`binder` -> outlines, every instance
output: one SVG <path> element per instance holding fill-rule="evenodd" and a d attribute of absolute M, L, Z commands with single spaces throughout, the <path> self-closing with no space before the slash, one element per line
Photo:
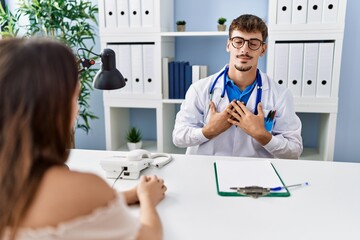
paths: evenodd
<path fill-rule="evenodd" d="M 142 51 L 142 45 L 138 44 L 132 44 L 130 45 L 131 49 L 131 65 L 132 73 L 131 71 L 132 79 L 132 92 L 135 93 L 140 93 L 140 94 L 144 92 L 143 72 Z"/>
<path fill-rule="evenodd" d="M 118 24 L 116 25 L 120 28 L 128 28 L 129 26 L 129 5 L 128 0 L 117 0 L 117 22 Z"/>
<path fill-rule="evenodd" d="M 229 189 L 232 187 L 240 187 L 257 186 L 267 188 L 286 187 L 280 191 L 272 192 L 263 197 L 286 197 L 290 196 L 290 192 L 289 192 L 277 171 L 270 161 L 266 160 L 255 161 L 253 160 L 233 161 L 229 160 L 220 160 L 214 162 L 214 168 L 216 184 L 216 187 L 218 195 L 223 196 L 243 197 L 248 195 L 246 195 L 239 193 L 235 190 Z"/>
<path fill-rule="evenodd" d="M 304 24 L 306 23 L 307 11 L 307 0 L 293 0 L 292 7 L 292 24 Z"/>
<path fill-rule="evenodd" d="M 304 44 L 302 43 L 293 43 L 289 44 L 289 59 L 288 80 L 288 87 L 291 91 L 294 97 L 295 96 L 301 96 L 302 80 L 303 58 L 303 48 Z"/>
<path fill-rule="evenodd" d="M 190 63 L 186 62 L 183 61 L 179 63 L 179 99 L 184 99 L 185 95 L 185 65 Z"/>
<path fill-rule="evenodd" d="M 121 88 L 120 91 L 126 93 L 131 93 L 132 91 L 132 68 L 131 63 L 132 59 L 131 54 L 131 49 L 129 44 L 119 44 L 118 47 L 118 52 L 116 52 L 117 59 L 116 57 L 118 69 L 122 74 L 124 78 L 126 83 L 125 87 Z"/>
<path fill-rule="evenodd" d="M 175 78 L 174 70 L 175 66 L 175 62 L 174 61 L 170 61 L 168 66 L 169 68 L 169 99 L 175 99 L 175 82 L 174 84 Z"/>
<path fill-rule="evenodd" d="M 115 28 L 117 25 L 117 19 L 116 0 L 106 0 L 105 3 L 105 28 Z"/>
<path fill-rule="evenodd" d="M 279 24 L 289 24 L 291 23 L 292 7 L 292 1 L 290 0 L 278 0 L 277 5 L 277 18 L 276 23 Z"/>
<path fill-rule="evenodd" d="M 141 27 L 141 0 L 129 0 L 130 20 L 130 27 Z"/>
<path fill-rule="evenodd" d="M 330 97 L 331 95 L 331 87 L 332 77 L 333 65 L 334 43 L 332 42 L 326 42 L 324 43 L 320 43 L 319 46 L 318 67 L 318 75 L 317 79 L 316 96 L 319 97 Z"/>
<path fill-rule="evenodd" d="M 337 20 L 339 0 L 324 0 L 323 11 L 322 23 L 333 23 L 337 22 Z"/>
<path fill-rule="evenodd" d="M 163 98 L 165 99 L 169 99 L 169 80 L 170 82 L 169 75 L 169 62 L 172 62 L 173 60 L 173 58 L 163 57 L 165 58 L 162 58 L 162 83 Z"/>
<path fill-rule="evenodd" d="M 304 46 L 303 72 L 303 76 L 302 85 L 303 83 L 302 92 L 302 96 L 307 97 L 315 97 L 316 95 L 316 81 L 317 77 L 318 59 L 319 43 L 305 43 Z"/>
<path fill-rule="evenodd" d="M 275 46 L 275 50 L 274 71 L 274 79 L 277 83 L 286 87 L 288 86 L 288 74 L 289 54 L 289 44 L 287 43 L 276 43 Z"/>
<path fill-rule="evenodd" d="M 208 66 L 206 65 L 200 65 L 200 76 L 199 74 L 200 79 L 205 78 L 208 76 Z"/>
<path fill-rule="evenodd" d="M 141 13 L 142 27 L 153 27 L 154 23 L 154 0 L 141 0 Z"/>
<path fill-rule="evenodd" d="M 308 5 L 307 19 L 307 23 L 311 24 L 316 23 L 321 23 L 322 21 L 323 4 L 323 0 L 309 0 Z"/>
<path fill-rule="evenodd" d="M 185 67 L 185 96 L 187 91 L 188 90 L 192 83 L 192 66 L 189 64 L 188 63 Z"/>
<path fill-rule="evenodd" d="M 199 80 L 200 78 L 200 65 L 193 65 L 192 68 L 192 83 L 193 83 Z"/>
<path fill-rule="evenodd" d="M 143 67 L 144 87 L 144 93 L 147 94 L 155 94 L 156 92 L 155 74 L 154 71 L 155 67 L 154 65 L 155 61 L 154 56 L 154 51 L 155 45 L 153 44 L 145 44 L 141 47 L 143 47 Z"/>
<path fill-rule="evenodd" d="M 180 99 L 180 62 L 176 61 L 175 63 L 174 61 L 174 99 Z"/>

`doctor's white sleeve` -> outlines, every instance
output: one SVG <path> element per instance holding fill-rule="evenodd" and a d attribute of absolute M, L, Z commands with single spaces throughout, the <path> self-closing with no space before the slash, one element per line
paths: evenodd
<path fill-rule="evenodd" d="M 176 116 L 175 124 L 172 136 L 173 138 L 173 143 L 178 147 L 187 147 L 199 145 L 209 140 L 203 135 L 202 130 L 204 123 L 204 115 L 209 105 L 206 100 L 207 96 L 203 97 L 204 93 L 200 92 L 205 90 L 198 89 L 192 84 L 186 94 L 185 99 L 181 106 L 179 111 Z"/>

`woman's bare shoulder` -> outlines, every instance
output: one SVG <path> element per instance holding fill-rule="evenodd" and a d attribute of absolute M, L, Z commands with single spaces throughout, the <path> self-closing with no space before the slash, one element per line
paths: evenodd
<path fill-rule="evenodd" d="M 106 206 L 110 201 L 114 199 L 116 195 L 114 190 L 102 179 L 98 176 L 90 173 L 83 173 L 71 171 L 63 167 L 54 167 L 46 172 L 42 180 L 37 193 L 26 217 L 25 225 L 33 227 L 39 227 L 51 225 L 56 225 L 61 222 L 67 221 L 83 215 L 90 214 L 95 208 Z M 51 215 L 44 213 L 48 213 L 52 211 Z"/>

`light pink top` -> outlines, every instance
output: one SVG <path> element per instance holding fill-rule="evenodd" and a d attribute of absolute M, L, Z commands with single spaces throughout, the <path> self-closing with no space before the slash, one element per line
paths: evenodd
<path fill-rule="evenodd" d="M 123 195 L 120 193 L 115 200 L 111 201 L 106 207 L 101 207 L 96 209 L 91 213 L 66 222 L 61 223 L 55 227 L 46 227 L 35 229 L 20 229 L 17 234 L 17 239 L 22 240 L 28 240 L 32 239 L 41 240 L 62 240 L 66 239 L 69 240 L 73 239 L 80 240 L 88 240 L 99 239 L 103 240 L 136 239 L 140 226 L 140 220 L 133 215 L 125 202 Z"/>

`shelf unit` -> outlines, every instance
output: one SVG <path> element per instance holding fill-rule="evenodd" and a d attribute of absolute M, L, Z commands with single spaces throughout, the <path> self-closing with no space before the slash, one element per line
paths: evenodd
<path fill-rule="evenodd" d="M 292 43 L 310 43 L 319 42 L 319 47 L 322 42 L 333 42 L 332 68 L 329 69 L 331 78 L 326 84 L 331 84 L 328 96 L 298 96 L 294 94 L 295 111 L 299 113 L 312 113 L 320 115 L 318 140 L 317 138 L 318 145 L 316 149 L 305 149 L 302 158 L 332 161 L 334 153 L 336 123 L 338 108 L 338 97 L 340 77 L 340 71 L 346 8 L 346 0 L 311 0 L 307 1 L 301 0 L 294 0 L 290 1 L 282 0 L 269 0 L 269 13 L 268 26 L 269 30 L 267 64 L 267 73 L 272 79 L 276 80 L 275 73 L 275 67 L 276 43 L 288 42 L 290 47 Z M 285 10 L 289 11 L 289 15 L 294 18 L 294 11 L 299 12 L 299 9 L 306 12 L 306 21 L 302 23 L 293 23 L 293 19 L 288 21 L 278 16 Z M 310 19 L 309 14 L 320 14 L 315 17 L 317 21 L 309 23 Z M 330 13 L 331 18 L 324 18 L 326 13 Z M 302 81 L 307 80 L 302 75 Z M 286 80 L 291 82 L 291 79 Z"/>
<path fill-rule="evenodd" d="M 136 0 L 141 3 L 149 1 L 153 11 L 152 25 L 130 27 L 131 23 L 126 26 L 118 26 L 119 18 L 125 17 L 119 15 L 117 20 L 111 19 L 121 12 L 122 4 L 130 2 L 134 0 L 99 0 L 99 11 L 100 39 L 102 48 L 112 48 L 118 45 L 147 44 L 153 45 L 153 71 L 154 91 L 135 93 L 127 92 L 122 89 L 114 91 L 105 91 L 103 96 L 105 113 L 106 150 L 126 150 L 126 140 L 125 135 L 130 125 L 130 109 L 153 109 L 156 113 L 156 126 L 143 126 L 156 128 L 156 140 L 146 142 L 143 147 L 151 151 L 174 153 L 184 153 L 185 149 L 176 148 L 172 142 L 172 133 L 177 109 L 183 100 L 163 99 L 162 90 L 162 57 L 175 57 L 175 42 L 178 37 L 208 37 L 227 36 L 228 32 L 203 31 L 191 32 L 174 32 L 174 0 Z M 268 22 L 269 32 L 267 58 L 267 73 L 273 78 L 275 47 L 276 41 L 295 41 L 332 40 L 335 44 L 334 59 L 332 77 L 331 97 L 324 98 L 312 97 L 294 97 L 295 111 L 301 113 L 315 113 L 320 114 L 319 123 L 318 149 L 304 149 L 301 159 L 332 160 L 334 149 L 336 122 L 338 103 L 338 93 L 341 57 L 346 1 L 334 0 L 338 5 L 337 22 L 329 24 L 277 24 L 276 20 L 277 16 L 278 2 L 301 2 L 301 0 L 269 0 L 269 17 Z M 119 56 L 124 53 L 117 51 L 117 64 L 119 64 Z M 124 13 L 132 14 L 131 7 L 127 6 L 128 10 Z M 319 2 L 331 2 L 331 0 L 313 0 Z M 115 9 L 110 16 L 111 7 Z M 118 66 L 119 70 L 124 74 L 123 69 Z M 127 20 L 132 21 L 129 15 Z"/>

